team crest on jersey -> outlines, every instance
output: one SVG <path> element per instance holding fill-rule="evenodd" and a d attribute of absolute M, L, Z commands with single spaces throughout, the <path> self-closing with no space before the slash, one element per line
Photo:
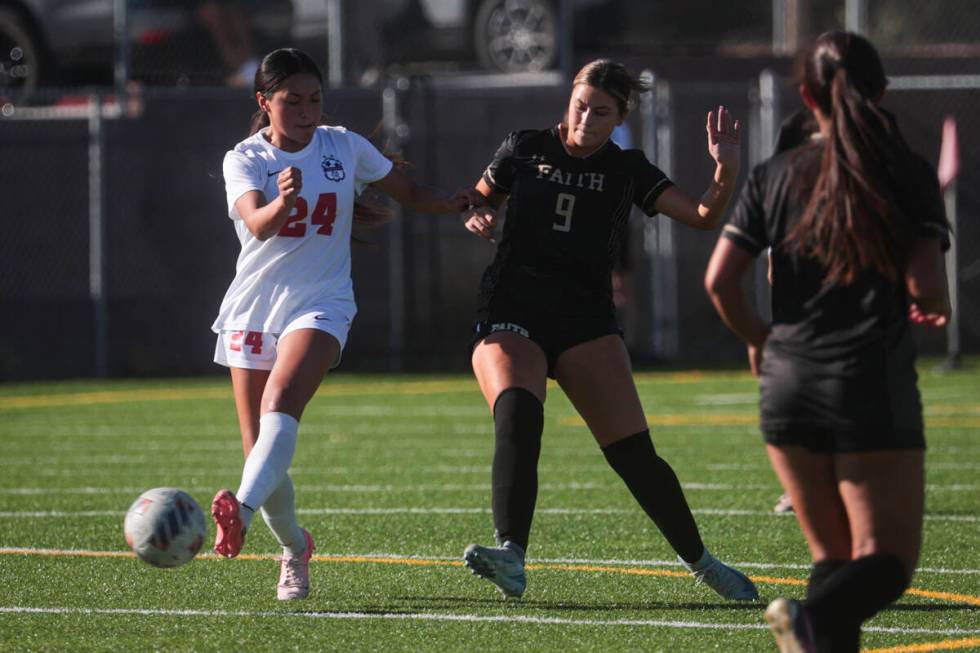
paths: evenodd
<path fill-rule="evenodd" d="M 345 179 L 346 175 L 341 161 L 332 155 L 324 155 L 321 164 L 326 179 L 336 182 L 339 182 Z"/>

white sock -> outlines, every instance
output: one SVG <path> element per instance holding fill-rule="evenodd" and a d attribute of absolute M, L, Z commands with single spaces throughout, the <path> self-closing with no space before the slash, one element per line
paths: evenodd
<path fill-rule="evenodd" d="M 284 413 L 267 413 L 260 418 L 260 428 L 257 440 L 244 465 L 241 483 L 236 494 L 237 499 L 245 506 L 239 511 L 244 527 L 248 529 L 255 511 L 261 508 L 287 475 L 296 447 L 298 428 L 298 423 L 296 419 Z"/>
<path fill-rule="evenodd" d="M 264 520 L 286 553 L 292 556 L 298 556 L 305 552 L 306 542 L 303 532 L 296 519 L 294 485 L 288 473 L 283 481 L 267 499 L 261 509 Z"/>

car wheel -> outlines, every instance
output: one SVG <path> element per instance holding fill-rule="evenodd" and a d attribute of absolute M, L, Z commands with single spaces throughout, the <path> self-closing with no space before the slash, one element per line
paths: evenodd
<path fill-rule="evenodd" d="M 474 27 L 474 40 L 479 61 L 484 68 L 507 72 L 529 72 L 545 70 L 553 66 L 557 57 L 558 42 L 557 33 L 557 19 L 554 7 L 549 0 L 482 0 L 477 11 Z"/>
<path fill-rule="evenodd" d="M 34 32 L 20 14 L 10 9 L 0 8 L 0 96 L 9 101 L 23 101 L 38 85 L 43 68 L 43 60 L 42 49 Z"/>

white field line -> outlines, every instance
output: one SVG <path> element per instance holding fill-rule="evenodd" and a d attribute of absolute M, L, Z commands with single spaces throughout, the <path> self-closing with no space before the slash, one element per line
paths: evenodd
<path fill-rule="evenodd" d="M 375 493 L 427 491 L 488 491 L 489 485 L 485 483 L 459 484 L 444 483 L 440 484 L 316 484 L 312 485 L 298 484 L 295 489 L 302 492 Z M 0 488 L 0 495 L 38 496 L 43 495 L 99 495 L 138 494 L 146 490 L 147 486 L 115 487 L 100 487 L 86 486 L 63 488 L 42 488 L 38 487 Z M 709 483 L 682 483 L 684 490 L 705 491 L 734 491 L 757 490 L 778 491 L 778 487 L 771 484 L 748 484 L 744 485 Z M 619 483 L 571 482 L 573 483 L 539 483 L 539 490 L 554 491 L 586 491 L 619 488 Z M 180 488 L 191 493 L 203 493 L 213 491 L 214 486 L 187 486 Z"/>
<path fill-rule="evenodd" d="M 716 464 L 707 464 L 704 468 L 710 471 L 767 472 L 771 469 L 767 464 L 735 463 L 718 463 Z M 925 466 L 927 470 L 980 470 L 980 462 L 932 462 L 927 460 Z"/>
<path fill-rule="evenodd" d="M 461 484 L 444 483 L 436 484 L 297 484 L 295 490 L 303 492 L 374 493 L 437 491 L 485 491 L 489 488 L 487 483 Z M 138 494 L 146 490 L 148 486 L 112 487 L 83 486 L 85 487 L 52 488 L 32 487 L 0 488 L 0 495 L 32 496 L 55 495 L 120 495 Z M 696 491 L 780 491 L 778 485 L 768 484 L 682 483 L 682 489 Z M 619 488 L 619 483 L 572 482 L 568 483 L 544 483 L 539 485 L 539 490 L 552 491 L 587 491 Z M 971 492 L 980 490 L 980 484 L 927 484 L 926 491 Z M 192 493 L 205 493 L 214 490 L 213 486 L 184 486 L 183 490 Z"/>
<path fill-rule="evenodd" d="M 735 630 L 760 630 L 768 628 L 763 624 L 720 623 L 669 620 L 617 619 L 574 619 L 558 617 L 538 617 L 522 615 L 496 615 L 416 613 L 309 612 L 203 610 L 184 609 L 180 610 L 123 608 L 89 608 L 0 606 L 0 613 L 15 614 L 46 614 L 59 615 L 70 614 L 221 618 L 231 617 L 242 618 L 253 618 L 257 617 L 352 620 L 379 620 L 490 623 L 510 623 L 569 626 L 617 626 L 686 629 Z M 869 626 L 863 631 L 897 634 L 961 635 L 975 635 L 980 633 L 978 629 L 940 629 L 881 627 Z"/>
<path fill-rule="evenodd" d="M 561 558 L 542 558 L 534 557 L 528 561 L 536 564 L 641 567 L 664 568 L 683 568 L 682 564 L 676 560 L 608 559 Z M 101 551 L 82 549 L 56 549 L 29 547 L 0 547 L 0 555 L 14 554 L 18 555 L 104 557 L 113 557 L 121 553 L 114 551 Z M 440 560 L 448 562 L 455 562 L 460 560 L 459 556 L 452 556 L 405 554 L 374 552 L 367 553 L 349 552 L 319 552 L 317 556 L 341 558 L 359 558 L 385 560 Z M 795 563 L 767 563 L 741 561 L 729 563 L 738 568 L 769 570 L 792 570 L 809 571 L 812 565 Z M 980 569 L 923 568 L 916 569 L 916 574 L 957 575 L 980 575 Z M 198 559 L 222 559 L 209 553 L 198 555 Z"/>
<path fill-rule="evenodd" d="M 455 514 L 491 514 L 490 508 L 454 507 L 437 507 L 429 508 L 407 507 L 385 508 L 297 508 L 297 514 L 310 515 L 395 515 L 399 514 L 416 515 Z M 77 511 L 52 510 L 50 511 L 0 511 L 0 518 L 10 519 L 57 518 L 114 516 L 124 516 L 126 511 L 118 510 L 99 510 Z M 571 515 L 603 515 L 636 514 L 635 508 L 543 508 L 536 510 L 536 514 Z M 757 516 L 781 518 L 791 518 L 793 513 L 780 513 L 753 510 L 701 508 L 693 509 L 691 513 L 720 516 Z M 923 518 L 928 521 L 951 522 L 980 522 L 980 515 L 932 515 L 928 514 Z"/>

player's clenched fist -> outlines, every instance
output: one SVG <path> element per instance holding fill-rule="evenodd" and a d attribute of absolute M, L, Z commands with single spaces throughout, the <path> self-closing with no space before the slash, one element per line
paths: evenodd
<path fill-rule="evenodd" d="M 302 172 L 299 168 L 293 167 L 287 167 L 278 176 L 277 181 L 280 195 L 286 203 L 290 206 L 294 204 L 302 188 Z"/>

